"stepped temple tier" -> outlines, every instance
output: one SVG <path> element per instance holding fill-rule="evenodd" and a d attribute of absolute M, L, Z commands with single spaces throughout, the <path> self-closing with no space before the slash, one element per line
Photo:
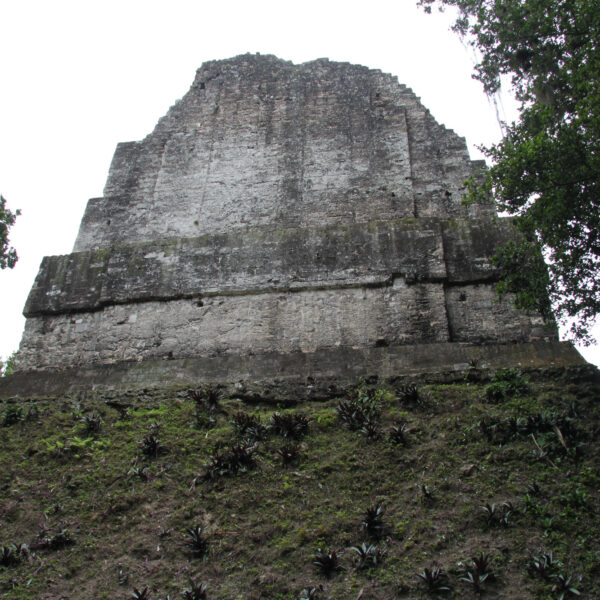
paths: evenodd
<path fill-rule="evenodd" d="M 437 123 L 415 94 L 392 76 L 360 66 L 321 59 L 298 66 L 271 56 L 248 55 L 203 64 L 190 89 L 143 141 L 118 144 L 102 197 L 89 200 L 72 254 L 44 258 L 24 310 L 27 322 L 17 359 L 17 373 L 2 383 L 1 395 L 219 382 L 237 386 L 240 392 L 260 381 L 283 391 L 286 385 L 335 386 L 364 377 L 394 378 L 417 373 L 463 370 L 474 360 L 491 367 L 557 365 L 583 362 L 571 345 L 558 343 L 555 326 L 495 298 L 495 271 L 489 261 L 495 247 L 514 236 L 509 220 L 496 217 L 492 205 L 462 205 L 463 181 L 484 168 L 483 162 L 470 160 L 464 139 Z"/>

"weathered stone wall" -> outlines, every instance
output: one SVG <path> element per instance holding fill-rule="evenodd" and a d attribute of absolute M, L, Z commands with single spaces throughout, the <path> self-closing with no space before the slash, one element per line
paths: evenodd
<path fill-rule="evenodd" d="M 464 140 L 437 123 L 413 93 L 390 76 L 358 66 L 321 60 L 297 66 L 275 58 L 249 55 L 202 65 L 188 94 L 167 113 L 146 140 L 118 145 L 111 167 L 103 198 L 90 199 L 72 255 L 45 258 L 24 310 L 28 320 L 17 359 L 17 370 L 26 371 L 157 360 L 206 362 L 222 356 L 239 370 L 248 356 L 280 357 L 267 362 L 301 370 L 305 355 L 329 356 L 328 377 L 345 369 L 332 358 L 386 346 L 394 356 L 430 346 L 437 353 L 441 344 L 505 344 L 556 339 L 555 328 L 494 298 L 495 272 L 490 262 L 495 246 L 515 236 L 509 220 L 497 218 L 489 204 L 466 207 L 461 203 L 463 180 L 482 166 L 470 161 Z"/>
<path fill-rule="evenodd" d="M 354 65 L 320 60 L 296 66 L 270 56 L 245 56 L 206 64 L 199 70 L 189 93 L 169 111 L 146 140 L 118 145 L 102 198 L 90 200 L 75 246 L 76 251 L 119 244 L 176 237 L 189 237 L 241 228 L 271 225 L 284 228 L 361 222 L 421 216 L 452 216 L 469 212 L 461 204 L 462 183 L 473 171 L 464 139 L 436 123 L 409 88 L 399 85 L 395 77 Z"/>

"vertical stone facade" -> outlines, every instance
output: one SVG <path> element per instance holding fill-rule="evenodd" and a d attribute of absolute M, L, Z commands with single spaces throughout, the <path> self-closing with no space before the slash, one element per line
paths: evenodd
<path fill-rule="evenodd" d="M 399 84 L 395 77 L 359 66 L 320 60 L 296 66 L 271 56 L 247 55 L 202 65 L 191 88 L 143 141 L 118 144 L 102 198 L 89 200 L 72 255 L 45 258 L 26 305 L 27 325 L 18 356 L 18 370 L 34 370 L 129 361 L 269 353 L 304 354 L 330 349 L 433 344 L 525 342 L 557 335 L 535 315 L 526 315 L 495 299 L 493 288 L 495 274 L 489 260 L 495 246 L 513 235 L 508 221 L 497 218 L 490 205 L 462 205 L 463 181 L 483 168 L 480 162 L 470 160 L 464 139 L 437 123 L 409 88 Z"/>

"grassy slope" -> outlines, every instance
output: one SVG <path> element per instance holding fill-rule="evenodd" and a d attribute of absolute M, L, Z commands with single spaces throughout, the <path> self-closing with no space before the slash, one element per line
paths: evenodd
<path fill-rule="evenodd" d="M 559 572 L 584 578 L 575 584 L 585 598 L 600 598 L 600 525 L 598 517 L 600 474 L 598 387 L 590 371 L 573 370 L 530 376 L 529 390 L 497 402 L 485 401 L 485 381 L 418 385 L 420 403 L 403 402 L 393 389 L 382 394 L 380 424 L 383 435 L 375 441 L 341 426 L 336 410 L 339 399 L 284 408 L 311 418 L 309 434 L 301 440 L 298 461 L 284 467 L 276 452 L 284 440 L 274 433 L 258 444 L 256 469 L 207 481 L 202 478 L 214 447 L 237 437 L 231 419 L 238 410 L 256 414 L 266 423 L 278 406 L 247 405 L 236 399 L 222 399 L 213 428 L 197 427 L 194 404 L 185 390 L 124 394 L 115 399 L 131 406 L 125 416 L 105 404 L 104 396 L 46 399 L 21 404 L 24 419 L 0 429 L 0 544 L 27 543 L 32 549 L 18 564 L 0 567 L 0 594 L 14 599 L 130 599 L 133 588 L 148 587 L 153 599 L 179 598 L 192 576 L 208 584 L 208 599 L 298 598 L 303 587 L 322 585 L 320 599 L 429 597 L 416 574 L 435 564 L 450 572 L 453 591 L 445 597 L 462 598 L 478 597 L 470 585 L 457 579 L 456 565 L 483 551 L 491 555 L 496 580 L 486 582 L 486 598 L 552 598 L 552 583 L 527 572 L 531 556 L 551 551 L 563 564 Z M 366 540 L 360 525 L 366 508 L 381 503 L 387 530 L 378 545 L 388 551 L 383 563 L 373 569 L 357 570 L 350 547 Z M 511 435 L 507 418 L 552 413 L 569 417 L 559 422 L 568 453 L 555 431 L 536 432 L 536 442 L 550 452 L 541 459 L 531 436 L 524 432 Z M 316 549 L 337 550 L 342 570 L 328 578 L 318 573 L 312 563 Z M 209 547 L 205 558 L 193 558 L 185 548 L 185 529 L 202 524 Z M 507 502 L 514 506 L 507 527 L 487 526 L 481 504 Z M 137 445 L 153 423 L 160 423 L 159 436 L 166 453 L 146 459 Z M 398 419 L 408 423 L 407 446 L 391 444 L 385 434 Z M 66 528 L 75 543 L 57 548 L 43 547 L 40 541 Z M 93 411 L 102 414 L 103 426 L 93 437 L 86 433 L 80 417 Z M 129 470 L 146 466 L 150 476 L 147 481 Z M 541 489 L 527 498 L 527 486 L 535 480 Z M 423 493 L 424 484 L 434 494 L 430 500 Z M 25 418 L 31 405 L 38 411 Z"/>

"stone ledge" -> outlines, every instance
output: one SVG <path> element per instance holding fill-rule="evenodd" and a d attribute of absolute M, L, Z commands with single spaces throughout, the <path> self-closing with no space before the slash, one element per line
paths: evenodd
<path fill-rule="evenodd" d="M 469 368 L 470 361 L 476 360 L 481 369 L 496 369 L 506 367 L 531 368 L 582 365 L 587 363 L 569 342 L 551 342 L 481 345 L 454 343 L 442 343 L 360 349 L 345 348 L 309 353 L 234 355 L 206 358 L 193 357 L 180 359 L 88 365 L 66 369 L 22 372 L 0 379 L 0 398 L 47 396 L 83 392 L 153 388 L 190 387 L 205 384 L 220 385 L 230 393 L 239 397 L 250 399 L 260 391 L 260 398 L 285 401 L 302 399 L 299 395 L 315 399 L 328 397 L 362 379 L 389 381 L 406 377 L 460 372 Z"/>
<path fill-rule="evenodd" d="M 211 295 L 240 294 L 367 285 L 388 280 L 393 276 L 403 276 L 408 281 L 447 281 L 453 283 L 490 281 L 495 276 L 489 260 L 495 246 L 505 242 L 514 235 L 507 220 L 496 220 L 491 228 L 489 219 L 469 219 L 464 222 L 427 218 L 318 227 L 282 229 L 264 228 L 249 231 L 142 243 L 44 258 L 24 311 L 27 317 L 99 310 L 104 306 Z"/>

